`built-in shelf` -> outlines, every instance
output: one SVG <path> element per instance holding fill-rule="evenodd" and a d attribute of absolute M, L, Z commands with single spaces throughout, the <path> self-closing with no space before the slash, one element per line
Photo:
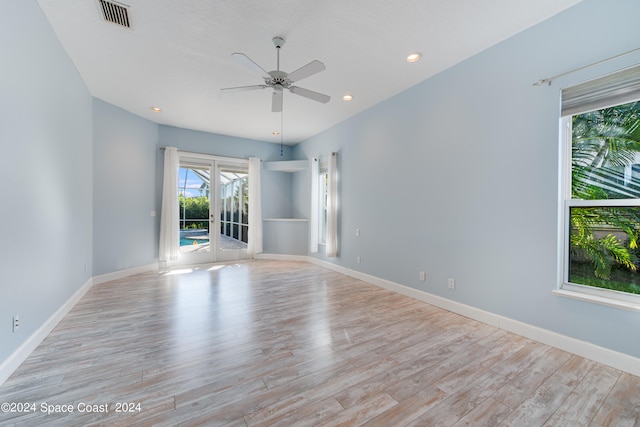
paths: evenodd
<path fill-rule="evenodd" d="M 280 222 L 307 222 L 310 220 L 303 218 L 263 218 L 263 221 Z"/>
<path fill-rule="evenodd" d="M 291 161 L 272 161 L 264 162 L 263 165 L 264 170 L 276 171 L 283 172 L 296 172 L 304 170 L 308 168 L 308 160 L 293 160 Z"/>

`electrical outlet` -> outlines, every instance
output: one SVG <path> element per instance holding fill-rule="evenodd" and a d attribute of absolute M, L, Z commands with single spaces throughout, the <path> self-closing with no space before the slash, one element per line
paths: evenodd
<path fill-rule="evenodd" d="M 357 264 L 360 264 L 361 262 L 361 257 L 359 256 L 357 256 L 356 260 Z"/>
<path fill-rule="evenodd" d="M 423 282 L 426 280 L 426 275 L 424 271 L 420 271 L 419 274 L 419 280 Z"/>
<path fill-rule="evenodd" d="M 455 282 L 453 278 L 449 278 L 448 281 L 448 288 L 451 289 L 455 289 Z"/>
<path fill-rule="evenodd" d="M 13 331 L 15 334 L 19 328 L 19 316 L 17 315 L 16 314 L 13 318 Z"/>

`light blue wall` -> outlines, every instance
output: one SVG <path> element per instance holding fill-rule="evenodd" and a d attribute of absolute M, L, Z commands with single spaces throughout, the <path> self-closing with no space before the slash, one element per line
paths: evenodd
<path fill-rule="evenodd" d="M 35 0 L 5 1 L 0 20 L 0 138 L 2 148 L 0 159 L 0 192 L 2 196 L 0 213 L 0 363 L 11 354 L 53 314 L 90 278 L 92 266 L 92 104 L 90 95 L 74 66 L 65 53 Z M 20 316 L 20 327 L 17 333 L 11 331 L 11 319 L 16 314 Z"/>
<path fill-rule="evenodd" d="M 94 211 L 93 233 L 94 245 L 94 276 L 135 267 L 148 265 L 158 261 L 158 232 L 160 213 L 160 201 L 157 197 L 156 184 L 156 161 L 159 132 L 157 124 L 132 114 L 105 102 L 94 99 L 94 159 L 93 207 Z M 156 213 L 155 217 L 151 216 L 152 211 Z"/>
<path fill-rule="evenodd" d="M 289 160 L 291 155 L 292 148 L 288 146 L 284 146 L 283 157 L 280 156 L 280 145 L 266 142 L 204 132 L 170 126 L 160 125 L 160 146 L 174 146 L 181 150 L 228 157 L 240 158 L 259 157 L 264 161 Z"/>
<path fill-rule="evenodd" d="M 339 257 L 328 261 L 498 314 L 618 351 L 640 357 L 640 317 L 637 313 L 566 299 L 551 294 L 557 285 L 559 106 L 560 88 L 580 81 L 640 62 L 640 53 L 558 79 L 551 86 L 535 87 L 533 82 L 637 48 L 640 37 L 640 3 L 636 0 L 588 0 L 346 121 L 296 147 L 293 158 L 326 157 L 330 151 L 338 151 L 340 182 Z M 309 173 L 299 173 L 293 181 L 295 208 L 309 215 Z M 447 278 L 456 279 L 456 290 L 447 289 Z M 419 282 L 419 271 L 426 271 L 426 282 Z M 355 236 L 355 228 L 362 230 L 359 238 Z M 359 255 L 363 263 L 355 264 Z"/>
<path fill-rule="evenodd" d="M 263 222 L 263 248 L 265 254 L 292 255 L 299 256 L 303 256 L 307 255 L 308 249 L 308 242 L 306 238 L 308 231 L 308 221 L 303 221 L 298 218 L 297 220 L 282 220 L 281 217 L 277 220 L 270 220 L 268 219 Z"/>

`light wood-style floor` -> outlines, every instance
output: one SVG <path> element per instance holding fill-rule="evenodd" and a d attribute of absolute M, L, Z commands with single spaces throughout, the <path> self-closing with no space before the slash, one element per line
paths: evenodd
<path fill-rule="evenodd" d="M 0 389 L 0 403 L 31 404 L 25 413 L 0 413 L 0 426 L 168 425 L 191 426 L 359 426 L 640 426 L 640 378 L 489 326 L 305 262 L 252 261 L 238 264 L 200 266 L 194 271 L 175 271 L 171 274 L 148 273 L 94 286 Z M 42 413 L 47 408 L 57 412 L 68 408 L 54 405 L 71 405 L 74 413 Z M 81 413 L 87 404 L 109 413 Z M 131 412 L 116 412 L 120 403 L 130 403 Z"/>

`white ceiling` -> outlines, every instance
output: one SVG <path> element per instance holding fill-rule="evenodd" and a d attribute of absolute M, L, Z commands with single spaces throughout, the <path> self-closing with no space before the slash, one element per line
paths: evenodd
<path fill-rule="evenodd" d="M 284 143 L 296 143 L 312 136 L 379 102 L 392 96 L 519 32 L 556 14 L 582 0 L 211 0 L 125 0 L 132 24 L 131 30 L 106 22 L 102 17 L 97 0 L 37 0 L 93 96 L 155 122 L 179 127 L 279 143 L 281 138 L 271 133 L 280 129 L 281 114 L 271 112 L 271 89 L 221 93 L 220 88 L 264 83 L 262 79 L 231 57 L 234 52 L 244 53 L 267 71 L 276 69 L 276 51 L 271 38 L 281 35 L 286 41 L 281 51 L 280 69 L 289 73 L 315 59 L 325 63 L 326 70 L 300 81 L 295 85 L 332 96 L 329 103 L 321 104 L 284 91 Z M 405 56 L 412 51 L 420 51 L 424 57 L 418 63 L 406 63 Z M 345 102 L 341 98 L 346 92 L 354 95 L 353 101 Z M 162 107 L 161 113 L 151 112 L 151 106 Z"/>

